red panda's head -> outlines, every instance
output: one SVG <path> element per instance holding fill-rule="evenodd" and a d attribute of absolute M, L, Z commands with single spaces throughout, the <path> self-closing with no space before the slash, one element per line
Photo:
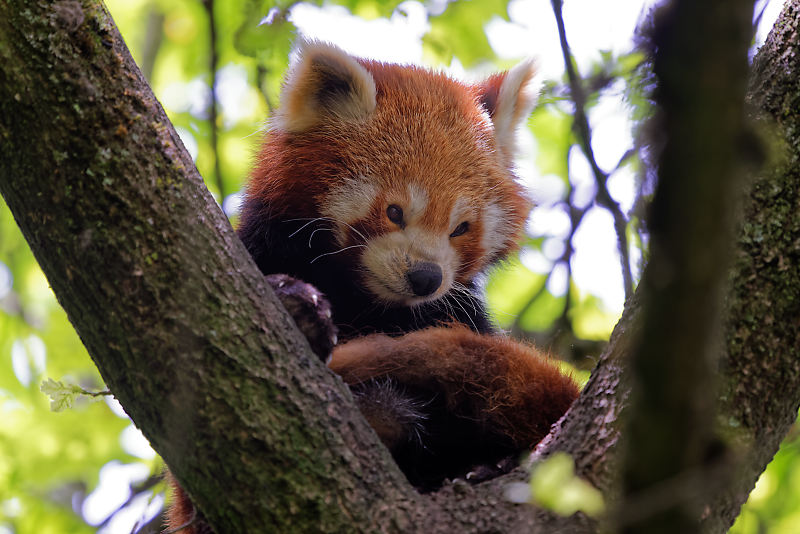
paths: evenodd
<path fill-rule="evenodd" d="M 528 61 L 505 73 L 498 74 L 477 85 L 467 85 L 441 74 L 418 68 L 357 59 L 332 46 L 318 43 L 304 43 L 285 80 L 280 107 L 274 116 L 248 193 L 264 200 L 273 213 L 293 218 L 325 218 L 330 222 L 338 246 L 351 252 L 341 255 L 370 292 L 386 303 L 407 306 L 438 299 L 513 250 L 520 238 L 530 205 L 511 170 L 515 128 L 529 113 L 535 98 L 532 91 L 533 65 Z"/>

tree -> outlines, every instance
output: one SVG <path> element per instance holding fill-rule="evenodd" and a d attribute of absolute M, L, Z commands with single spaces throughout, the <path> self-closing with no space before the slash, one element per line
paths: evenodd
<path fill-rule="evenodd" d="M 345 387 L 318 363 L 286 317 L 200 180 L 182 145 L 129 56 L 107 12 L 95 2 L 59 1 L 33 3 L 0 1 L 0 190 L 108 385 L 220 531 L 250 531 L 290 524 L 299 531 L 454 531 L 593 531 L 595 523 L 581 515 L 565 519 L 540 509 L 511 505 L 502 496 L 505 483 L 524 477 L 521 472 L 474 487 L 456 483 L 427 498 L 417 494 L 407 485 L 355 408 Z M 800 399 L 797 321 L 798 273 L 796 269 L 800 231 L 798 217 L 797 162 L 788 159 L 752 184 L 726 304 L 726 343 L 719 353 L 720 397 L 716 419 L 737 459 L 738 475 L 711 495 L 703 527 L 712 532 L 725 530 L 795 416 Z M 641 318 L 641 301 L 633 299 L 578 403 L 536 452 L 541 456 L 560 449 L 574 456 L 579 474 L 613 497 L 620 463 L 620 418 L 630 391 L 621 377 Z M 800 3 L 790 2 L 756 65 L 751 102 L 774 119 L 789 153 L 800 154 L 797 121 L 799 55 L 780 52 L 799 47 Z M 708 39 L 743 22 L 720 17 L 719 25 L 708 25 Z M 674 13 L 673 37 L 692 14 Z M 657 496 L 645 501 L 659 509 L 671 506 Z M 732 68 L 730 81 L 742 84 L 744 74 Z M 696 97 L 705 104 L 714 93 Z"/>

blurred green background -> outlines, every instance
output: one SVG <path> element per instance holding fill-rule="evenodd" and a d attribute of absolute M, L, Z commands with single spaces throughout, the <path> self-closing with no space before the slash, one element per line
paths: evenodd
<path fill-rule="evenodd" d="M 373 47 L 389 55 L 394 47 L 402 60 L 420 60 L 470 79 L 513 65 L 515 39 L 537 35 L 551 40 L 542 59 L 545 81 L 542 96 L 523 136 L 520 174 L 539 204 L 520 255 L 488 277 L 485 287 L 497 323 L 517 336 L 535 341 L 572 365 L 584 381 L 620 313 L 624 295 L 617 241 L 609 213 L 595 205 L 596 188 L 572 128 L 572 105 L 566 83 L 557 39 L 553 40 L 555 22 L 545 0 L 438 1 L 425 4 L 376 0 L 341 0 L 316 10 L 318 4 L 248 0 L 111 0 L 107 4 L 135 58 L 179 132 L 210 189 L 235 223 L 237 198 L 266 118 L 278 101 L 281 79 L 300 26 L 309 36 L 336 40 L 334 27 L 356 15 L 366 21 L 351 28 L 375 28 L 386 35 L 377 47 L 374 35 L 363 34 L 364 51 Z M 4 203 L 0 200 L 0 533 L 157 532 L 163 503 L 162 463 L 112 398 L 78 396 L 72 408 L 54 413 L 40 387 L 47 377 L 91 391 L 104 390 L 101 378 L 58 304 Z M 565 12 L 567 31 L 583 44 L 574 58 L 584 79 L 598 160 L 609 175 L 609 187 L 627 221 L 628 268 L 636 279 L 646 238 L 639 223 L 640 202 L 653 187 L 639 160 L 635 131 L 649 112 L 642 57 L 626 46 L 585 48 L 594 36 L 584 31 L 578 16 Z M 732 531 L 739 534 L 796 532 L 800 514 L 800 443 L 794 431 L 760 480 Z M 406 28 L 413 42 L 405 41 L 385 29 L 392 25 Z M 631 42 L 633 25 L 628 25 L 624 42 Z M 633 23 L 643 7 L 636 3 Z"/>

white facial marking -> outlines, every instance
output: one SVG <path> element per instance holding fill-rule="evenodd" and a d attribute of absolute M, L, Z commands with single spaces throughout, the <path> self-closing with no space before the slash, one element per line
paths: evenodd
<path fill-rule="evenodd" d="M 331 219 L 335 222 L 337 239 L 343 246 L 347 233 L 347 225 L 352 224 L 368 215 L 374 201 L 378 194 L 378 187 L 368 177 L 362 176 L 347 178 L 343 183 L 332 188 L 323 202 L 322 215 Z"/>
<path fill-rule="evenodd" d="M 474 210 L 466 199 L 458 198 L 454 204 L 451 210 L 449 218 L 449 231 L 452 232 L 461 222 L 468 221 L 474 217 Z"/>
<path fill-rule="evenodd" d="M 503 224 L 505 217 L 505 213 L 501 206 L 495 201 L 490 201 L 484 208 L 482 213 L 483 225 L 483 233 L 481 237 L 481 246 L 486 252 L 486 256 L 490 257 L 504 248 L 508 237 L 502 233 Z"/>
<path fill-rule="evenodd" d="M 413 222 L 420 218 L 424 214 L 427 207 L 429 198 L 428 197 L 427 191 L 418 185 L 413 183 L 408 185 L 408 190 L 409 202 L 404 214 L 406 218 L 407 222 Z"/>

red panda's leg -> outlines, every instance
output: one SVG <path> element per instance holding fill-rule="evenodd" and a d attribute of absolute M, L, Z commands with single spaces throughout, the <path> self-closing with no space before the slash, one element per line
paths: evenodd
<path fill-rule="evenodd" d="M 433 484 L 432 474 L 422 470 L 441 468 L 440 477 L 463 476 L 476 465 L 493 463 L 531 448 L 549 432 L 550 426 L 564 414 L 578 394 L 578 388 L 574 381 L 534 348 L 499 335 L 480 335 L 458 325 L 423 330 L 395 337 L 378 334 L 352 340 L 335 348 L 329 367 L 343 378 L 357 394 L 362 410 L 412 482 L 419 475 L 419 485 Z M 363 392 L 383 383 L 390 383 L 402 402 L 413 402 L 417 412 L 413 427 L 390 419 L 397 409 L 389 406 L 365 407 L 364 400 L 370 397 Z M 379 426 L 372 422 L 371 410 L 377 411 L 384 418 Z M 410 445 L 418 436 L 421 445 L 415 449 Z"/>
<path fill-rule="evenodd" d="M 379 377 L 351 387 L 356 403 L 367 421 L 389 450 L 395 450 L 407 443 L 424 446 L 423 434 L 427 423 L 430 398 L 423 394 L 416 394 L 389 377 Z"/>
<path fill-rule="evenodd" d="M 172 501 L 166 512 L 165 519 L 165 528 L 162 534 L 214 534 L 214 532 L 194 506 L 189 497 L 169 471 L 166 471 L 165 476 L 171 490 Z"/>

